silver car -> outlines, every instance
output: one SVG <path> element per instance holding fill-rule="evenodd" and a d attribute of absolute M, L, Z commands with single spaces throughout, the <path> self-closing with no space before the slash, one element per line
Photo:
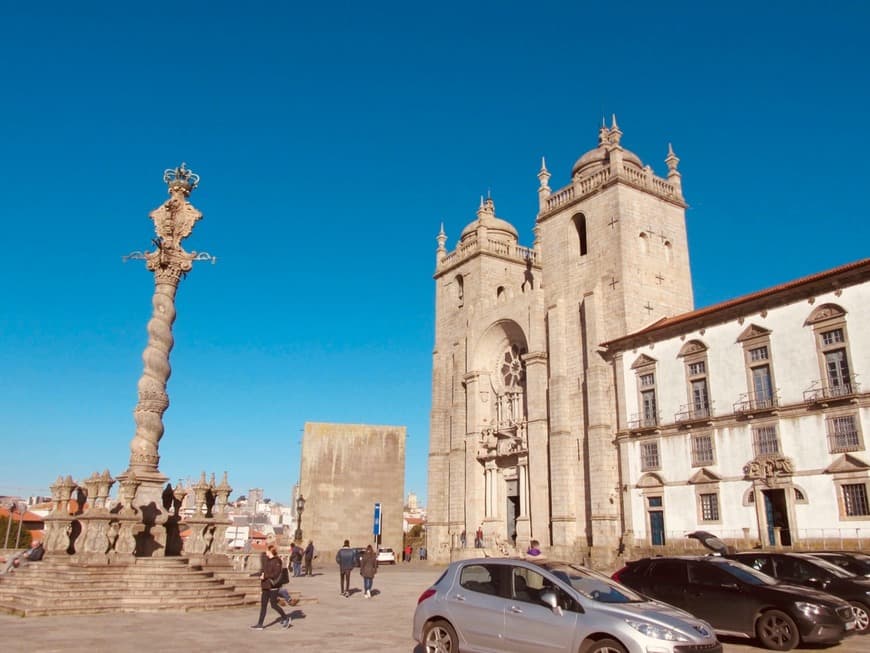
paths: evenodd
<path fill-rule="evenodd" d="M 414 617 L 413 638 L 424 646 L 425 653 L 491 652 L 508 653 L 536 653 L 560 651 L 574 653 L 720 653 L 723 649 L 710 625 L 677 608 L 651 600 L 601 574 L 577 565 L 547 561 L 538 562 L 516 559 L 483 558 L 453 562 L 435 584 L 420 595 Z"/>

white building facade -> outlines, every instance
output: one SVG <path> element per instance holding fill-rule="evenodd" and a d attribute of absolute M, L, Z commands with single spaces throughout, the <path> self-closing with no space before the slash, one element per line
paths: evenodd
<path fill-rule="evenodd" d="M 870 369 L 870 258 L 724 303 L 666 319 L 604 345 L 614 370 L 618 427 L 614 436 L 619 455 L 622 510 L 626 545 L 636 547 L 667 546 L 694 530 L 709 530 L 739 547 L 785 545 L 838 547 L 870 542 L 870 462 L 866 442 L 870 420 L 870 395 L 862 384 Z"/>

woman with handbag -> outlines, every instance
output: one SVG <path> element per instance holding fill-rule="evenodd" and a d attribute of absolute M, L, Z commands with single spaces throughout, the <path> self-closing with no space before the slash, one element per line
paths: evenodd
<path fill-rule="evenodd" d="M 273 545 L 268 545 L 260 576 L 261 590 L 261 602 L 258 622 L 250 628 L 257 630 L 264 630 L 264 621 L 267 609 L 267 604 L 271 604 L 272 608 L 280 614 L 282 627 L 287 628 L 291 624 L 288 616 L 282 609 L 278 603 L 278 591 L 280 587 L 284 567 L 281 559 L 277 554 L 277 548 Z"/>

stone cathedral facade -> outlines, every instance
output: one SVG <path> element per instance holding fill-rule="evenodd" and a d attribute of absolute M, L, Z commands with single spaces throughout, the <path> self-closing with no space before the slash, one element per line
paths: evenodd
<path fill-rule="evenodd" d="M 485 199 L 451 251 L 442 228 L 436 256 L 436 324 L 430 442 L 427 533 L 431 557 L 446 561 L 464 533 L 470 547 L 478 527 L 483 530 L 485 547 L 524 549 L 532 538 L 541 542 L 554 556 L 605 564 L 620 551 L 623 528 L 619 465 L 613 437 L 618 428 L 613 368 L 599 345 L 642 329 L 659 318 L 688 312 L 694 308 L 685 220 L 685 209 L 677 156 L 668 148 L 666 177 L 659 177 L 622 143 L 622 133 L 614 118 L 611 127 L 600 127 L 597 146 L 575 161 L 568 185 L 553 191 L 545 164 L 539 172 L 539 205 L 532 246 L 521 246 L 515 226 L 497 216 L 493 199 Z"/>

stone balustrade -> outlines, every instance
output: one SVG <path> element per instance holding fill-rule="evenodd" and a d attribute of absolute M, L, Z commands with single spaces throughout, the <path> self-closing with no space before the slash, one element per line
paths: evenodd
<path fill-rule="evenodd" d="M 533 265 L 537 263 L 537 254 L 534 249 L 491 238 L 482 241 L 475 234 L 460 243 L 454 251 L 447 254 L 438 262 L 439 269 L 449 268 L 475 253 L 483 251 L 492 253 L 502 257 L 517 261 L 526 262 L 530 261 Z"/>

